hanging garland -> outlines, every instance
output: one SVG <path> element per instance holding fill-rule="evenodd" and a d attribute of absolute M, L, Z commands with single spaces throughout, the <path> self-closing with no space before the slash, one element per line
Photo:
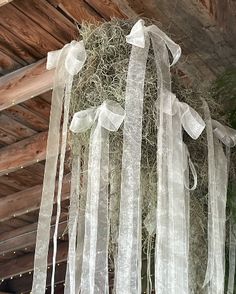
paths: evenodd
<path fill-rule="evenodd" d="M 214 100 L 208 92 L 186 89 L 175 79 L 171 84 L 170 67 L 177 62 L 181 53 L 180 47 L 156 26 L 147 21 L 131 21 L 114 20 L 97 26 L 85 23 L 80 30 L 84 43 L 72 43 L 60 51 L 52 52 L 49 61 L 53 59 L 57 69 L 56 80 L 54 89 L 55 105 L 62 101 L 64 87 L 66 87 L 64 102 L 59 111 L 64 107 L 64 128 L 60 159 L 61 169 L 59 183 L 62 179 L 65 148 L 68 124 L 69 102 L 71 122 L 68 142 L 71 146 L 72 176 L 69 221 L 69 247 L 65 289 L 65 293 L 111 293 L 112 289 L 117 294 L 150 293 L 155 289 L 159 294 L 192 293 L 223 293 L 226 288 L 224 284 L 225 270 L 224 259 L 227 184 L 229 161 L 225 156 L 222 143 L 231 148 L 236 144 L 236 136 L 234 130 L 224 127 L 228 122 L 222 106 Z M 49 240 L 44 231 L 50 219 L 55 179 L 49 176 L 56 168 L 54 163 L 45 170 L 45 190 L 50 189 L 52 197 L 47 198 L 48 192 L 44 192 L 40 214 L 36 248 L 33 293 L 45 293 L 46 263 L 45 255 Z M 58 160 L 49 139 L 47 162 Z M 231 263 L 229 288 L 233 285 L 232 278 L 235 265 Z M 235 251 L 233 234 L 231 234 L 230 255 Z M 50 124 L 56 123 L 52 111 Z M 219 181 L 225 179 L 222 191 Z M 58 195 L 58 206 L 60 202 L 60 185 Z M 59 134 L 59 119 L 58 121 L 56 133 Z M 57 234 L 54 238 L 55 253 Z M 71 83 L 74 73 L 75 75 L 72 89 Z M 58 119 L 61 114 L 56 111 Z M 214 121 L 211 117 L 224 124 Z M 69 48 L 73 48 L 71 55 Z M 207 124 L 207 133 L 204 129 Z"/>

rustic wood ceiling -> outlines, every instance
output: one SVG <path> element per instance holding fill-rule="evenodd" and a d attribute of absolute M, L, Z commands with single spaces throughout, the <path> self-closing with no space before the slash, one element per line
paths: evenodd
<path fill-rule="evenodd" d="M 34 249 L 44 170 L 44 163 L 46 151 L 46 142 L 50 110 L 51 92 L 53 73 L 45 70 L 45 58 L 48 51 L 58 49 L 71 40 L 79 37 L 77 26 L 84 20 L 92 22 L 109 20 L 112 16 L 122 18 L 138 15 L 154 18 L 159 21 L 161 26 L 183 47 L 183 56 L 178 68 L 181 75 L 193 81 L 211 81 L 219 74 L 231 67 L 236 65 L 235 51 L 236 47 L 235 1 L 217 0 L 177 0 L 173 1 L 163 0 L 15 0 L 3 5 L 5 1 L 0 1 L 0 143 L 0 291 L 11 293 L 29 293 L 31 289 Z M 65 176 L 62 197 L 62 212 L 59 229 L 60 235 L 57 261 L 56 288 L 56 293 L 63 293 L 63 287 L 67 249 L 66 223 L 68 207 L 69 185 L 69 175 Z M 53 233 L 55 218 L 53 216 L 51 233 Z M 50 267 L 49 269 L 48 285 L 50 284 Z M 67 167 L 65 173 L 70 173 Z"/>

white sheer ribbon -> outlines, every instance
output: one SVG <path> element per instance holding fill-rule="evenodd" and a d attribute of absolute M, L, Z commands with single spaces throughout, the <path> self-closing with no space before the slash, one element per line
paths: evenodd
<path fill-rule="evenodd" d="M 227 294 L 234 294 L 234 284 L 235 279 L 236 255 L 236 227 L 233 219 L 230 222 L 230 228 L 229 253 L 229 272 L 228 285 Z"/>
<path fill-rule="evenodd" d="M 207 104 L 204 100 L 203 103 L 207 128 L 208 152 L 208 175 L 209 179 L 208 204 L 208 262 L 204 285 L 208 284 L 208 294 L 224 294 L 225 266 L 225 233 L 226 211 L 226 204 L 228 180 L 228 161 L 223 149 L 222 142 L 228 148 L 235 146 L 236 142 L 236 131 L 223 125 L 216 121 L 211 119 L 209 109 Z"/>
<path fill-rule="evenodd" d="M 76 279 L 77 281 L 76 272 L 76 248 L 77 228 L 79 216 L 79 205 L 80 183 L 80 169 L 81 161 L 80 146 L 78 146 L 79 150 L 78 151 L 78 155 L 74 155 L 72 163 L 71 189 L 70 194 L 70 205 L 69 214 L 68 227 L 69 245 L 67 263 L 64 294 L 72 294 L 76 293 L 75 288 L 76 290 Z"/>
<path fill-rule="evenodd" d="M 160 114 L 166 124 L 160 125 L 159 132 L 163 131 L 163 145 L 159 147 L 158 151 L 159 161 L 162 156 L 163 169 L 159 169 L 157 216 L 157 233 L 156 256 L 156 292 L 165 294 L 184 293 L 189 293 L 188 278 L 188 261 L 189 239 L 189 190 L 195 189 L 197 184 L 197 175 L 189 156 L 187 148 L 183 142 L 182 131 L 182 127 L 191 138 L 196 140 L 202 132 L 205 126 L 204 122 L 195 110 L 185 103 L 179 101 L 174 94 L 166 92 L 167 96 L 163 96 L 163 113 Z M 189 189 L 188 168 L 188 164 L 186 165 L 188 161 L 195 181 L 193 187 Z"/>
<path fill-rule="evenodd" d="M 184 198 L 185 200 L 184 182 L 182 130 L 181 124 L 194 139 L 198 138 L 204 127 L 204 123 L 192 108 L 185 104 L 181 104 L 171 95 L 170 67 L 168 49 L 171 53 L 173 58 L 172 65 L 177 62 L 181 54 L 181 48 L 176 44 L 163 32 L 154 25 L 145 28 L 143 20 L 139 20 L 133 27 L 127 38 L 127 42 L 133 45 L 132 47 L 127 78 L 126 99 L 125 105 L 126 117 L 124 124 L 124 132 L 120 213 L 120 223 L 118 245 L 118 254 L 116 280 L 116 294 L 141 293 L 140 277 L 141 267 L 141 243 L 140 180 L 140 171 L 142 127 L 143 90 L 147 58 L 151 39 L 154 51 L 157 68 L 160 100 L 160 121 L 158 137 L 158 195 L 157 228 L 158 234 L 156 256 L 156 293 L 183 293 L 184 286 L 177 289 L 174 284 L 183 283 L 182 271 L 187 271 L 182 263 L 181 272 L 176 261 L 182 262 L 176 252 L 186 259 L 185 252 L 181 245 L 186 244 L 185 227 L 184 218 L 181 213 L 185 213 Z M 180 180 L 178 193 L 174 195 L 174 184 Z M 162 287 L 167 280 L 172 282 L 167 288 Z M 180 209 L 180 217 L 175 213 L 179 210 L 174 207 L 174 202 Z M 167 252 L 164 246 L 171 246 L 172 252 L 169 247 Z M 181 238 L 182 242 L 177 242 L 176 238 Z M 168 165 L 174 168 L 166 169 Z M 182 236 L 178 235 L 180 229 Z"/>
<path fill-rule="evenodd" d="M 41 204 L 39 216 L 34 265 L 34 273 L 32 291 L 33 294 L 44 294 L 45 292 L 47 271 L 47 261 L 49 241 L 50 226 L 55 188 L 56 173 L 59 150 L 60 142 L 60 127 L 63 105 L 64 109 L 63 128 L 62 133 L 60 155 L 60 165 L 59 178 L 57 192 L 57 204 L 59 205 L 57 215 L 55 230 L 55 236 L 57 236 L 58 225 L 59 221 L 61 192 L 63 175 L 64 161 L 65 156 L 68 118 L 71 88 L 74 75 L 80 71 L 86 59 L 86 52 L 82 41 L 79 42 L 73 41 L 69 44 L 65 45 L 62 49 L 48 53 L 47 69 L 56 68 L 55 71 L 54 84 L 53 88 L 51 110 L 49 128 L 47 146 L 47 152 L 45 169 Z M 55 263 L 56 257 L 56 237 L 54 237 L 53 271 L 52 278 L 52 284 L 54 284 Z"/>
<path fill-rule="evenodd" d="M 109 235 L 108 212 L 108 193 L 109 151 L 109 132 L 118 130 L 124 119 L 124 111 L 122 107 L 114 101 L 106 100 L 102 105 L 97 108 L 92 108 L 75 113 L 70 126 L 70 130 L 77 133 L 86 131 L 91 128 L 88 167 L 88 176 L 87 197 L 85 217 L 85 232 L 81 284 L 81 294 L 89 294 L 108 293 L 108 241 Z"/>

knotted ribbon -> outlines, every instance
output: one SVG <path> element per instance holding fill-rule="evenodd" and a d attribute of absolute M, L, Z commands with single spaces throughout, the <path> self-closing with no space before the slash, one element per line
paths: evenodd
<path fill-rule="evenodd" d="M 44 294 L 45 292 L 47 271 L 47 260 L 50 231 L 50 224 L 54 199 L 55 185 L 57 165 L 59 150 L 60 148 L 60 159 L 59 178 L 57 188 L 57 214 L 54 238 L 53 267 L 51 292 L 53 293 L 54 289 L 54 280 L 56 256 L 56 242 L 60 212 L 61 192 L 64 168 L 64 162 L 66 149 L 67 129 L 69 109 L 71 89 L 74 75 L 80 71 L 86 59 L 86 54 L 83 42 L 72 41 L 72 42 L 66 45 L 60 50 L 49 52 L 47 62 L 47 69 L 55 68 L 55 72 L 52 99 L 50 119 L 48 135 L 46 160 L 42 196 L 41 205 L 39 215 L 35 254 L 34 269 L 34 273 L 32 291 L 33 294 Z M 64 113 L 61 140 L 61 146 L 59 149 L 60 143 L 60 127 L 62 112 L 63 107 L 64 109 Z"/>
<path fill-rule="evenodd" d="M 208 284 L 208 294 L 224 294 L 225 269 L 225 233 L 226 211 L 226 205 L 228 181 L 229 157 L 229 148 L 235 146 L 236 142 L 236 131 L 223 125 L 216 121 L 211 119 L 210 112 L 207 103 L 203 101 L 204 110 L 207 129 L 208 151 L 208 175 L 209 179 L 208 186 L 208 262 L 204 285 Z M 225 155 L 222 143 L 226 146 L 227 156 Z"/>
<path fill-rule="evenodd" d="M 184 200 L 183 157 L 183 148 L 181 122 L 193 137 L 197 138 L 204 127 L 204 123 L 196 113 L 186 105 L 175 102 L 175 109 L 173 105 L 171 90 L 170 68 L 168 48 L 173 58 L 171 66 L 177 62 L 181 54 L 181 48 L 170 39 L 167 35 L 154 25 L 145 28 L 143 20 L 139 20 L 133 27 L 127 38 L 127 42 L 132 45 L 127 78 L 126 96 L 125 105 L 126 116 L 124 124 L 122 171 L 121 200 L 120 205 L 120 222 L 118 244 L 118 252 L 116 280 L 116 294 L 122 294 L 141 293 L 141 241 L 140 172 L 142 129 L 143 93 L 146 65 L 151 40 L 154 51 L 158 77 L 159 110 L 158 155 L 158 202 L 156 222 L 157 226 L 156 259 L 156 292 L 160 294 L 165 293 L 188 293 L 184 290 L 181 274 L 186 270 L 181 259 L 187 259 L 181 245 L 187 242 L 181 230 L 181 243 L 175 240 L 179 231 L 178 225 L 184 231 L 186 227 L 181 215 L 179 219 L 176 212 L 178 207 L 180 212 L 185 212 Z M 173 189 L 176 181 L 180 187 L 176 196 Z M 181 258 L 176 256 L 176 251 L 181 253 Z M 181 284 L 180 292 L 176 284 Z M 178 266 L 177 259 L 183 267 Z M 167 235 L 169 239 L 165 245 Z M 187 280 L 187 272 L 184 276 Z M 162 287 L 168 281 L 166 287 Z M 165 246 L 169 247 L 167 252 Z M 174 207 L 174 202 L 178 206 Z"/>
<path fill-rule="evenodd" d="M 85 230 L 84 245 L 82 269 L 81 286 L 80 290 L 82 294 L 89 294 L 108 293 L 108 241 L 109 235 L 108 212 L 108 192 L 109 152 L 109 132 L 118 130 L 124 119 L 124 111 L 122 107 L 114 101 L 106 100 L 101 106 L 80 111 L 74 114 L 70 127 L 71 131 L 77 133 L 85 132 L 91 128 L 89 149 L 88 172 L 87 198 L 85 216 Z"/>

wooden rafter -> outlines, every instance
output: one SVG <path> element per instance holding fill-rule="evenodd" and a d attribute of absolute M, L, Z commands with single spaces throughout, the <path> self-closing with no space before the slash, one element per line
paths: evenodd
<path fill-rule="evenodd" d="M 10 145 L 5 147 L 1 148 L 0 153 L 0 175 L 3 175 L 24 167 L 28 166 L 37 162 L 38 161 L 45 160 L 46 156 L 47 132 L 42 132 L 28 138 Z"/>
<path fill-rule="evenodd" d="M 0 271 L 0 275 L 1 279 L 5 279 L 18 275 L 28 272 L 33 270 L 34 258 L 34 254 L 30 253 L 7 261 L 3 264 L 1 264 Z M 68 245 L 67 242 L 63 242 L 59 244 L 58 243 L 57 258 L 57 262 L 59 263 L 65 261 L 67 258 Z M 52 249 L 49 250 L 48 259 L 48 265 L 52 265 Z"/>
<path fill-rule="evenodd" d="M 43 93 L 48 91 L 52 88 L 53 84 L 53 77 L 54 71 L 52 70 L 48 71 L 46 68 L 46 60 L 44 59 L 33 64 L 20 69 L 14 72 L 4 76 L 0 78 L 0 110 L 8 108 L 16 104 L 18 104 Z"/>
<path fill-rule="evenodd" d="M 41 198 L 42 190 L 42 185 L 37 185 L 33 187 L 13 194 L 2 198 L 0 200 L 0 222 L 11 218 L 15 216 L 19 216 L 24 214 L 28 212 L 38 210 L 40 207 Z M 69 197 L 70 185 L 70 175 L 68 175 L 64 177 L 64 178 L 62 190 L 62 200 L 68 199 Z"/>

